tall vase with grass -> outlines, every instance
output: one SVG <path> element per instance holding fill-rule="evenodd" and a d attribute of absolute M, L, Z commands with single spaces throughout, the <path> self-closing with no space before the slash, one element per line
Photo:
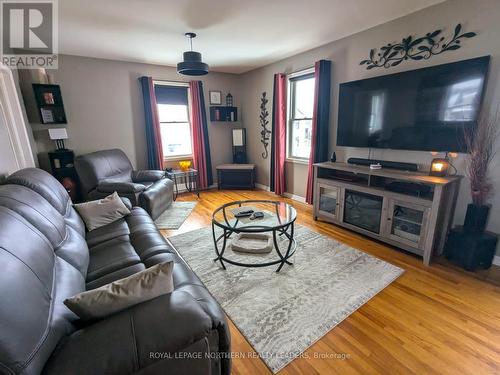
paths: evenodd
<path fill-rule="evenodd" d="M 469 232 L 480 233 L 484 232 L 486 227 L 490 208 L 488 201 L 493 192 L 493 186 L 490 179 L 489 173 L 489 169 L 496 153 L 496 140 L 499 133 L 500 121 L 499 111 L 493 114 L 487 113 L 483 113 L 480 117 L 474 131 L 466 132 L 465 137 L 467 153 L 466 164 L 466 173 L 470 183 L 472 203 L 468 204 L 464 225 L 464 230 Z"/>

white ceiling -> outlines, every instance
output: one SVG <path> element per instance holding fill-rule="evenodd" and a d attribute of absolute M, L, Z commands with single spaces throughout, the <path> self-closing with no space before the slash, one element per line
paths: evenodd
<path fill-rule="evenodd" d="M 202 52 L 204 61 L 215 71 L 241 73 L 262 66 L 389 21 L 443 1 L 439 0 L 141 0 L 59 0 L 59 27 L 60 53 L 67 54 L 175 66 L 182 57 L 182 52 L 188 49 L 188 42 L 183 33 L 193 31 L 199 35 L 194 41 L 194 50 Z"/>

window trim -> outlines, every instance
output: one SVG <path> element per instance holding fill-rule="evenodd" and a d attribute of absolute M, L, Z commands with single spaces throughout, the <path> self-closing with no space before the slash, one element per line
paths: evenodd
<path fill-rule="evenodd" d="M 188 118 L 187 118 L 190 130 L 190 136 L 192 131 L 191 116 L 191 100 L 189 84 L 190 83 L 178 81 L 153 80 L 153 84 L 154 86 L 158 85 L 165 86 L 182 87 L 186 87 L 187 89 L 188 102 L 187 106 Z M 191 152 L 190 154 L 170 156 L 164 156 L 162 161 L 167 162 L 178 161 L 188 159 L 193 159 L 193 152 L 192 148 L 193 146 L 191 143 Z M 185 123 L 183 122 L 162 122 L 165 123 L 171 124 L 176 123 Z M 160 128 L 162 123 L 159 120 Z M 156 105 L 158 106 L 158 102 Z"/>
<path fill-rule="evenodd" d="M 287 115 L 286 138 L 286 162 L 302 164 L 308 164 L 309 160 L 309 157 L 305 158 L 291 155 L 291 127 L 294 120 L 306 120 L 310 118 L 296 119 L 292 119 L 292 115 L 294 107 L 293 105 L 293 101 L 292 82 L 310 78 L 314 76 L 315 69 L 314 66 L 305 69 L 288 74 L 287 77 L 288 84 L 287 87 Z"/>

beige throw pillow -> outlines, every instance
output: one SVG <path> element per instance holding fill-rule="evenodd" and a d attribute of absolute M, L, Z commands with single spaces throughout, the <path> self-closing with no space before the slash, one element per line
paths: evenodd
<path fill-rule="evenodd" d="M 145 270 L 130 276 L 92 290 L 80 293 L 72 297 L 65 300 L 64 304 L 84 321 L 99 319 L 126 309 L 139 303 L 153 299 L 161 295 L 171 293 L 174 288 L 172 272 L 174 263 L 171 261 L 158 264 Z"/>
<path fill-rule="evenodd" d="M 73 205 L 85 223 L 88 230 L 91 231 L 97 228 L 104 226 L 124 217 L 130 213 L 130 211 L 122 201 L 117 192 L 114 193 L 102 199 Z"/>

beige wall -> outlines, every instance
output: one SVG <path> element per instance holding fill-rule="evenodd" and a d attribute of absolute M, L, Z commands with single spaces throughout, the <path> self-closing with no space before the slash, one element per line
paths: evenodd
<path fill-rule="evenodd" d="M 162 66 L 62 55 L 59 61 L 59 69 L 53 72 L 55 83 L 60 84 L 68 123 L 66 127 L 69 138 L 65 145 L 79 154 L 115 147 L 123 149 L 131 160 L 133 165 L 141 168 L 147 166 L 143 100 L 141 87 L 138 78 L 145 75 L 157 79 L 181 81 L 186 79 L 178 75 L 175 68 Z M 209 122 L 208 125 L 213 165 L 230 162 L 232 158 L 231 139 L 231 128 L 241 126 L 241 123 Z M 24 79 L 22 86 L 28 112 L 31 120 L 41 165 L 46 167 L 46 153 L 54 148 L 54 144 L 48 138 L 47 126 L 37 124 L 38 115 L 33 113 L 31 83 Z M 224 73 L 212 73 L 200 79 L 203 80 L 207 111 L 209 106 L 208 95 L 209 90 L 220 90 L 225 96 L 229 90 L 234 97 L 236 106 L 240 106 L 240 95 L 238 83 L 238 76 Z"/>
<path fill-rule="evenodd" d="M 260 142 L 259 109 L 259 98 L 263 90 L 272 98 L 273 74 L 279 72 L 288 73 L 312 66 L 318 59 L 328 59 L 332 61 L 332 90 L 330 130 L 330 151 L 336 150 L 338 161 L 344 161 L 349 157 L 368 157 L 368 149 L 336 147 L 336 135 L 338 88 L 340 83 L 455 61 L 486 55 L 492 56 L 486 99 L 491 108 L 498 106 L 500 99 L 499 71 L 500 67 L 500 0 L 451 0 L 343 39 L 292 57 L 242 75 L 242 90 L 243 121 L 248 130 L 250 160 L 258 166 L 258 183 L 269 185 L 269 159 L 265 160 L 261 158 L 262 146 Z M 460 50 L 444 53 L 425 61 L 407 61 L 394 68 L 369 70 L 359 65 L 359 61 L 366 58 L 370 49 L 381 46 L 385 43 L 397 41 L 409 35 L 421 35 L 439 28 L 444 28 L 444 35 L 451 35 L 456 23 L 462 23 L 466 31 L 475 31 L 479 36 L 464 41 L 463 46 Z M 432 158 L 431 153 L 391 150 L 372 150 L 372 158 L 410 162 L 415 162 L 427 168 Z M 287 163 L 286 167 L 288 192 L 301 196 L 305 195 L 307 175 L 307 165 Z M 493 206 L 489 222 L 489 229 L 500 233 L 500 160 L 498 156 L 490 172 L 497 191 L 492 201 Z M 463 223 L 466 206 L 470 201 L 468 181 L 463 179 L 454 220 L 456 224 Z M 460 174 L 464 174 L 463 154 L 455 161 Z"/>
<path fill-rule="evenodd" d="M 242 124 L 209 123 L 209 132 L 213 165 L 231 161 L 230 128 L 243 125 L 247 128 L 248 155 L 251 162 L 257 164 L 257 182 L 264 185 L 269 185 L 269 158 L 264 160 L 261 156 L 263 149 L 260 139 L 259 109 L 261 92 L 265 91 L 272 98 L 273 74 L 279 72 L 289 73 L 312 66 L 319 58 L 332 60 L 332 82 L 330 134 L 330 151 L 336 150 L 339 162 L 351 157 L 368 157 L 368 149 L 335 147 L 338 97 L 338 87 L 340 83 L 486 55 L 492 56 L 486 100 L 493 108 L 500 102 L 500 23 L 497 18 L 500 13 L 500 0 L 451 0 L 440 4 L 326 45 L 241 75 L 211 73 L 203 78 L 208 110 L 208 90 L 232 91 L 242 119 Z M 157 79 L 180 80 L 174 68 L 168 67 L 63 55 L 60 59 L 58 70 L 54 72 L 55 81 L 61 85 L 68 121 L 67 129 L 70 139 L 66 144 L 78 154 L 111 147 L 121 147 L 128 155 L 135 166 L 146 167 L 146 153 L 142 97 L 138 77 L 147 74 Z M 450 35 L 456 23 L 462 23 L 466 31 L 474 31 L 479 34 L 476 38 L 465 40 L 461 50 L 448 52 L 425 61 L 407 61 L 394 68 L 366 70 L 358 61 L 367 57 L 368 51 L 385 43 L 397 41 L 409 35 L 421 35 L 439 28 L 444 28 L 444 35 Z M 372 158 L 411 162 L 415 162 L 427 168 L 433 156 L 427 152 L 418 152 L 391 150 L 372 150 Z M 288 192 L 304 197 L 307 175 L 307 166 L 288 162 L 286 166 Z M 489 229 L 500 233 L 500 162 L 497 157 L 491 173 L 497 192 L 492 200 L 493 208 L 489 223 Z M 39 154 L 45 155 L 54 146 L 47 138 L 46 127 L 34 124 L 33 129 Z M 463 221 L 466 205 L 470 200 L 467 180 L 463 179 L 454 220 L 457 225 Z M 455 162 L 460 174 L 464 173 L 463 154 Z M 267 107 L 271 113 L 271 102 Z"/>

